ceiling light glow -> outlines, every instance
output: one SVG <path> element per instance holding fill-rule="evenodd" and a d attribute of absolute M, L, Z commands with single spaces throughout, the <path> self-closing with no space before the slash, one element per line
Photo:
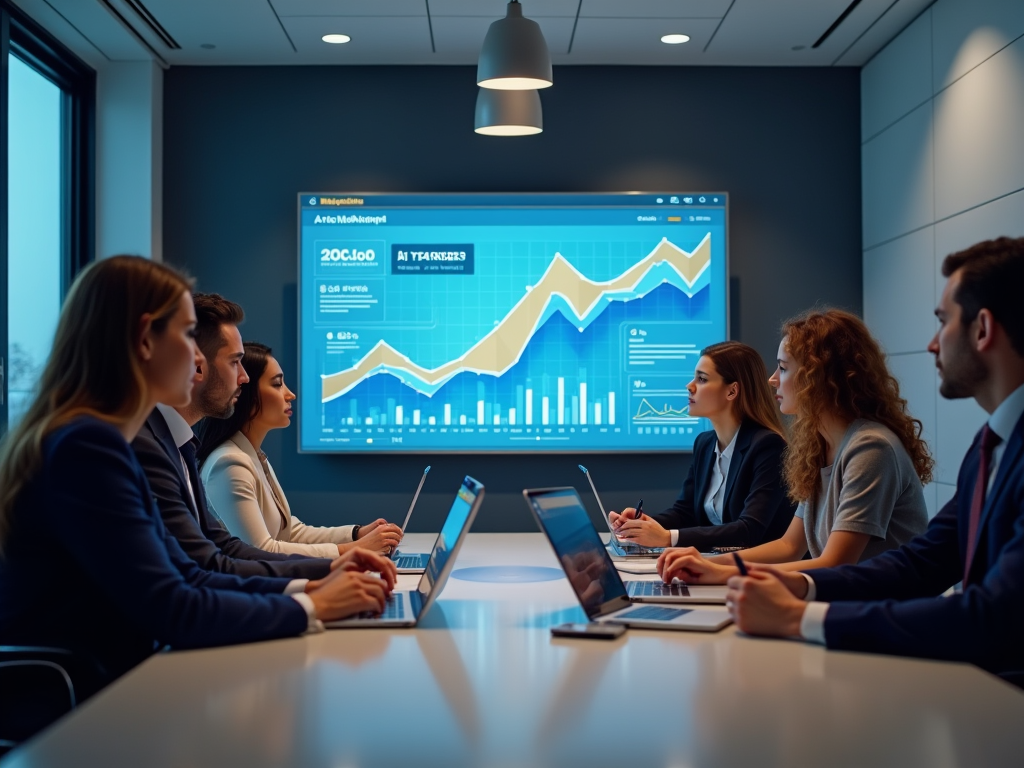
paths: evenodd
<path fill-rule="evenodd" d="M 689 35 L 677 33 L 667 34 L 660 38 L 662 43 L 673 45 L 682 44 L 688 42 L 690 39 Z"/>
<path fill-rule="evenodd" d="M 336 44 L 342 44 L 350 42 L 351 37 L 347 35 L 338 33 L 334 33 L 330 34 L 326 34 L 321 38 L 325 43 Z"/>

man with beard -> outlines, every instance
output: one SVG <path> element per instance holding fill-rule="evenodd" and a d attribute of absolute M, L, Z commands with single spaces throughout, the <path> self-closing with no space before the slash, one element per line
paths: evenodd
<path fill-rule="evenodd" d="M 209 510 L 196 464 L 196 452 L 199 444 L 191 428 L 204 417 L 225 418 L 232 415 L 242 384 L 249 381 L 241 362 L 244 351 L 238 326 L 245 317 L 241 307 L 216 294 L 194 294 L 194 301 L 197 319 L 195 342 L 207 360 L 197 371 L 190 406 L 178 409 L 159 404 L 151 414 L 133 442 L 132 447 L 146 475 L 166 527 L 177 539 L 188 556 L 204 569 L 242 576 L 276 576 L 297 579 L 321 579 L 330 572 L 332 560 L 266 552 L 233 536 Z M 297 590 L 304 582 L 296 582 Z"/>
<path fill-rule="evenodd" d="M 971 662 L 1020 685 L 1024 682 L 1024 467 L 1024 323 L 1020 293 L 1024 285 L 1024 239 L 999 238 L 946 257 L 942 270 L 947 282 L 935 313 L 941 325 L 928 348 L 935 356 L 941 382 L 940 395 L 949 399 L 973 397 L 990 416 L 962 462 L 953 499 L 933 518 L 926 532 L 903 546 L 856 565 L 786 574 L 767 566 L 749 565 L 749 576 L 730 579 L 727 606 L 740 629 L 753 635 L 798 636 L 831 648 Z M 955 595 L 942 595 L 960 582 Z"/>

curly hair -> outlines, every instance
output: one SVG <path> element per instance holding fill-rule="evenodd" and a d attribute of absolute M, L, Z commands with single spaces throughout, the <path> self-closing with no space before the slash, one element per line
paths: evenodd
<path fill-rule="evenodd" d="M 827 413 L 848 422 L 865 419 L 883 424 L 898 437 L 911 458 L 920 481 L 925 484 L 931 481 L 933 462 L 926 443 L 921 439 L 922 423 L 907 412 L 907 401 L 900 396 L 899 383 L 888 369 L 884 353 L 863 322 L 853 314 L 835 308 L 811 311 L 785 322 L 782 327 L 785 348 L 797 365 L 795 375 L 798 409 L 784 461 L 784 471 L 791 499 L 795 502 L 808 501 L 815 504 L 820 480 L 820 469 L 826 464 L 827 446 L 819 431 L 822 416 Z"/>

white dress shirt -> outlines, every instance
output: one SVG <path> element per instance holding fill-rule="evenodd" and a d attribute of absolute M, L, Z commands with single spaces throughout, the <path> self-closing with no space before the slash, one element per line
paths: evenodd
<path fill-rule="evenodd" d="M 191 480 L 184 457 L 180 453 L 180 448 L 195 437 L 191 427 L 187 422 L 174 408 L 161 404 L 157 404 L 156 408 L 163 417 L 176 446 L 179 450 L 179 457 L 193 505 L 197 511 L 199 506 L 196 502 L 195 490 L 192 486 Z M 283 594 L 293 597 L 303 608 L 307 614 L 308 624 L 307 631 L 316 632 L 325 631 L 322 623 L 316 618 L 315 607 L 312 600 L 304 591 L 309 579 L 293 579 L 287 584 Z"/>
<path fill-rule="evenodd" d="M 707 493 L 703 502 L 704 511 L 708 516 L 713 525 L 721 525 L 723 503 L 727 478 L 739 431 L 738 429 L 732 439 L 725 449 L 721 449 L 717 438 L 715 444 L 715 460 L 712 467 L 712 474 Z M 677 546 L 680 533 L 679 529 L 672 529 L 670 533 L 671 539 L 671 546 Z"/>
<path fill-rule="evenodd" d="M 999 463 L 1004 453 L 1009 438 L 1024 413 L 1024 384 L 1015 390 L 993 412 L 987 422 L 989 428 L 1002 439 L 993 449 L 990 463 L 986 489 L 990 490 L 996 476 Z M 801 635 L 806 640 L 825 645 L 824 625 L 829 603 L 815 602 L 816 594 L 816 586 L 809 574 L 803 573 L 808 582 L 808 592 L 805 598 L 808 603 L 801 621 Z"/>

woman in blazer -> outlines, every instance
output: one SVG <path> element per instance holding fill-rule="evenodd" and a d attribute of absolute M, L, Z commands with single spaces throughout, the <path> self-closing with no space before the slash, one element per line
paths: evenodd
<path fill-rule="evenodd" d="M 778 354 L 778 367 L 771 379 L 781 412 L 795 417 L 783 468 L 790 497 L 799 506 L 785 535 L 741 554 L 744 561 L 775 564 L 782 571 L 799 571 L 857 563 L 904 544 L 925 530 L 928 521 L 922 486 L 931 480 L 932 459 L 921 435 L 921 423 L 908 413 L 906 400 L 900 396 L 899 384 L 888 369 L 884 353 L 861 319 L 842 310 L 815 310 L 785 322 Z M 723 583 L 740 571 L 731 556 L 703 557 L 695 548 L 667 550 L 658 561 L 659 572 L 667 582 L 678 577 L 689 583 Z"/>
<path fill-rule="evenodd" d="M 619 537 L 644 546 L 657 547 L 691 546 L 705 552 L 714 547 L 750 547 L 778 538 L 788 529 L 795 507 L 788 498 L 782 477 L 783 455 L 786 445 L 781 422 L 768 382 L 768 373 L 760 356 L 752 347 L 730 340 L 703 349 L 692 380 L 688 385 L 690 415 L 708 418 L 714 428 L 697 436 L 694 444 L 693 457 L 682 491 L 673 506 L 657 515 L 637 517 L 633 508 L 609 515 Z"/>
<path fill-rule="evenodd" d="M 356 547 L 386 553 L 397 547 L 402 535 L 402 530 L 380 518 L 370 524 L 332 527 L 308 526 L 292 514 L 286 497 L 274 471 L 260 447 L 270 430 L 289 427 L 295 395 L 285 386 L 282 368 L 268 346 L 247 341 L 242 365 L 251 380 L 243 385 L 233 415 L 226 419 L 207 419 L 204 426 L 202 445 L 198 453 L 202 478 L 210 507 L 224 522 L 230 532 L 250 544 L 271 552 L 319 557 L 334 557 Z"/>
<path fill-rule="evenodd" d="M 396 574 L 388 561 L 370 552 L 349 553 L 329 576 L 319 582 L 263 577 L 242 577 L 202 570 L 167 531 L 130 443 L 158 401 L 182 408 L 189 404 L 196 368 L 205 362 L 194 341 L 195 315 L 188 281 L 169 267 L 143 258 L 119 256 L 94 262 L 78 277 L 64 302 L 50 355 L 31 406 L 0 444 L 0 644 L 59 646 L 86 655 L 103 667 L 105 683 L 162 647 L 190 648 L 250 642 L 301 634 L 321 620 L 337 619 L 367 610 L 382 610 Z M 384 581 L 361 570 L 383 570 Z"/>

